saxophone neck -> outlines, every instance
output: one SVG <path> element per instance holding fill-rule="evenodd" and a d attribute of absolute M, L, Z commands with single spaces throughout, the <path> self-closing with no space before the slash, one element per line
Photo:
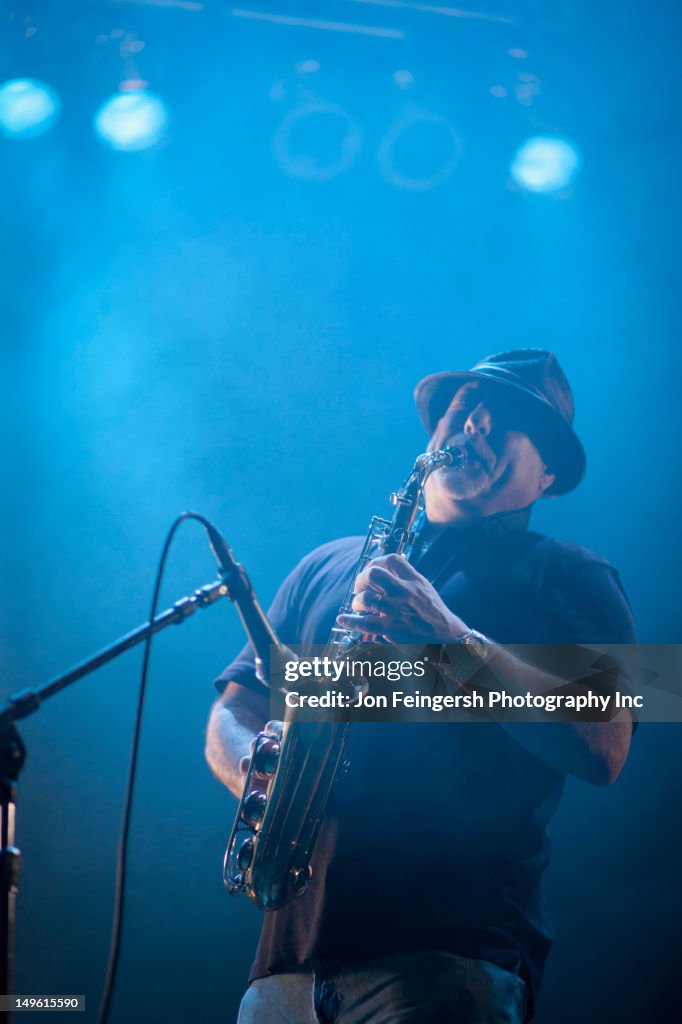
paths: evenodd
<path fill-rule="evenodd" d="M 418 504 L 421 499 L 424 485 L 428 477 L 433 471 L 442 466 L 449 466 L 455 469 L 460 469 L 466 459 L 466 454 L 463 449 L 452 446 L 427 452 L 418 456 L 410 475 L 399 490 L 391 494 L 390 499 L 394 506 L 409 506 Z"/>
<path fill-rule="evenodd" d="M 457 470 L 465 463 L 466 455 L 462 449 L 454 447 L 445 448 L 427 452 L 417 458 L 411 473 L 398 492 L 391 493 L 390 501 L 396 508 L 388 538 L 384 547 L 384 553 L 395 551 L 402 553 L 411 543 L 414 538 L 413 534 L 414 524 L 423 503 L 423 491 L 426 480 L 433 471 L 442 466 L 449 466 Z"/>

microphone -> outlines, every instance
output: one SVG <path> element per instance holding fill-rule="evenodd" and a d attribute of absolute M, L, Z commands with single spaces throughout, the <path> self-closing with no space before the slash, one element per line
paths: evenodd
<path fill-rule="evenodd" d="M 223 573 L 229 575 L 231 574 L 239 567 L 232 553 L 226 540 L 218 530 L 213 525 L 206 522 L 205 526 L 211 548 L 218 563 Z"/>
<path fill-rule="evenodd" d="M 289 653 L 277 636 L 258 600 L 248 575 L 242 565 L 236 561 L 225 538 L 213 525 L 205 520 L 204 524 L 210 544 L 220 568 L 221 579 L 227 590 L 227 595 L 236 608 L 254 651 L 257 678 L 265 685 L 269 685 L 271 647 L 275 649 L 280 660 L 286 660 L 285 656 Z"/>

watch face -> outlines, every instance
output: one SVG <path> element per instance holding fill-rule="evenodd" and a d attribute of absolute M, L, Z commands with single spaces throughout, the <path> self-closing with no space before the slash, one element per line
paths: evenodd
<path fill-rule="evenodd" d="M 482 635 L 473 631 L 466 635 L 463 642 L 467 645 L 467 647 L 479 657 L 485 657 L 487 653 L 487 647 L 485 639 Z"/>

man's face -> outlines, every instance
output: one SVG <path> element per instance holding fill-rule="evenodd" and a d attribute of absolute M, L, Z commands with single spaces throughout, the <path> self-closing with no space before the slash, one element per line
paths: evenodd
<path fill-rule="evenodd" d="M 469 382 L 457 391 L 445 413 L 438 423 L 429 444 L 429 451 L 452 445 L 464 450 L 466 459 L 461 469 L 442 468 L 434 472 L 427 481 L 425 491 L 426 513 L 430 521 L 443 524 L 457 520 L 492 515 L 500 512 L 523 508 L 533 503 L 554 482 L 554 476 L 549 473 L 536 447 L 522 428 L 522 417 L 514 411 L 514 400 L 507 401 L 503 392 L 483 382 Z"/>

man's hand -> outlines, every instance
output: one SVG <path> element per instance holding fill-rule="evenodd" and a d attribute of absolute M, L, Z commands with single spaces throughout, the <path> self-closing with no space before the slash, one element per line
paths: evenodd
<path fill-rule="evenodd" d="M 448 609 L 432 585 L 402 556 L 391 554 L 378 557 L 358 575 L 352 604 L 353 614 L 345 614 L 337 616 L 337 623 L 342 627 L 382 638 L 392 643 L 449 643 L 455 641 L 468 631 L 467 625 Z"/>

